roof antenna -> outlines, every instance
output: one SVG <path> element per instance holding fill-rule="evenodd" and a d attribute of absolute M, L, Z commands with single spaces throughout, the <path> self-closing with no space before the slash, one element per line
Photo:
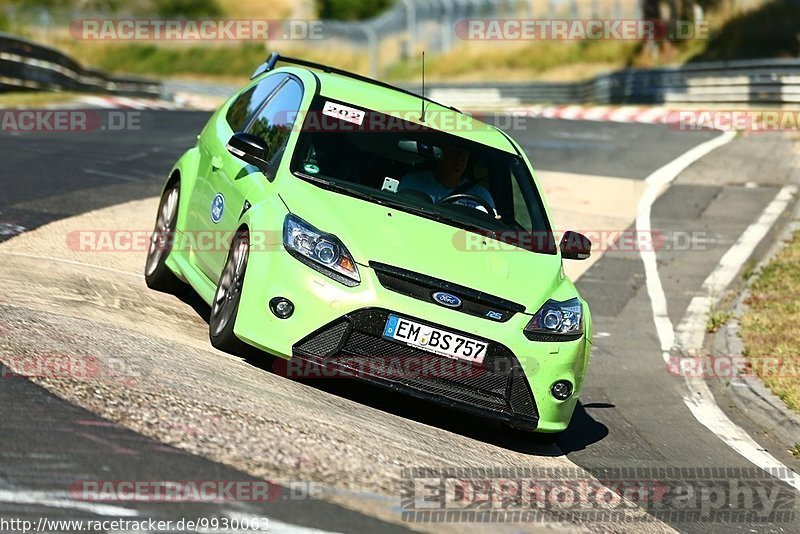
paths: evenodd
<path fill-rule="evenodd" d="M 421 114 L 420 121 L 425 123 L 425 53 L 423 49 L 422 54 L 422 95 Z"/>

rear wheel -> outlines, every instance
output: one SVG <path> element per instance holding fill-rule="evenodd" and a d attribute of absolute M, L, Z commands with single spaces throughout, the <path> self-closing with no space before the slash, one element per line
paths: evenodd
<path fill-rule="evenodd" d="M 186 285 L 166 266 L 166 261 L 172 248 L 177 217 L 180 191 L 179 184 L 178 181 L 166 189 L 162 195 L 155 225 L 151 238 L 145 265 L 145 280 L 148 287 L 155 290 L 175 294 L 180 293 L 186 290 Z"/>
<path fill-rule="evenodd" d="M 213 300 L 209 323 L 209 329 L 210 341 L 215 348 L 233 354 L 241 354 L 248 346 L 235 336 L 234 331 L 249 254 L 249 235 L 243 231 L 238 231 L 234 238 Z"/>

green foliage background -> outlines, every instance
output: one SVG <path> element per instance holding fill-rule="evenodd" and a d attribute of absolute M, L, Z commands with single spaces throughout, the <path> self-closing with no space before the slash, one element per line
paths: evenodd
<path fill-rule="evenodd" d="M 361 20 L 370 18 L 379 14 L 393 4 L 396 0 L 315 0 L 316 7 L 320 18 L 325 19 L 348 20 Z"/>

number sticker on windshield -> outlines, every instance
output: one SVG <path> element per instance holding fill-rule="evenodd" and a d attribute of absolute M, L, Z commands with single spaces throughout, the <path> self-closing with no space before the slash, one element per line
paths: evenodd
<path fill-rule="evenodd" d="M 326 101 L 322 112 L 325 115 L 337 118 L 358 125 L 362 125 L 364 119 L 365 113 L 364 111 L 353 108 L 329 101 Z"/>

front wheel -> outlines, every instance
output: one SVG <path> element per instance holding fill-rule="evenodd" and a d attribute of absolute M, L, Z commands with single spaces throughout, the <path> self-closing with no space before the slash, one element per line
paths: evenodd
<path fill-rule="evenodd" d="M 172 248 L 177 218 L 180 192 L 180 184 L 176 182 L 163 192 L 159 206 L 155 227 L 152 233 L 145 266 L 145 280 L 148 287 L 155 290 L 169 293 L 178 294 L 185 290 L 186 286 L 169 268 L 166 264 L 166 260 Z"/>
<path fill-rule="evenodd" d="M 237 318 L 243 283 L 249 255 L 249 238 L 247 233 L 243 231 L 238 231 L 233 239 L 225 265 L 219 281 L 212 305 L 209 323 L 209 333 L 211 344 L 218 349 L 233 354 L 241 354 L 247 346 L 234 335 L 234 326 Z"/>

